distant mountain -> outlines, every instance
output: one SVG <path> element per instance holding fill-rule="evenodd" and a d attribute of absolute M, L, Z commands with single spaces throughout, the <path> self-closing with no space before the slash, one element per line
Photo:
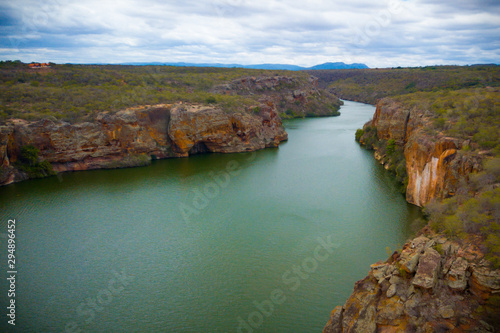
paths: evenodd
<path fill-rule="evenodd" d="M 294 65 L 282 64 L 258 64 L 256 65 L 237 65 L 236 67 L 246 68 L 253 69 L 258 69 L 277 70 L 302 70 L 306 68 Z"/>
<path fill-rule="evenodd" d="M 323 64 L 317 65 L 306 69 L 313 70 L 336 69 L 363 69 L 370 68 L 366 65 L 361 63 L 346 64 L 342 62 L 336 62 L 334 63 L 328 62 Z"/>
<path fill-rule="evenodd" d="M 270 70 L 290 70 L 294 71 L 301 70 L 346 69 L 359 69 L 370 68 L 366 65 L 361 63 L 346 64 L 342 62 L 334 62 L 336 63 L 329 62 L 311 67 L 304 67 L 286 64 L 262 64 L 250 65 L 232 64 L 210 63 L 196 63 L 174 62 L 130 62 L 126 63 L 121 63 L 118 65 L 132 65 L 136 66 L 155 65 L 175 66 L 184 67 L 210 67 L 233 68 L 263 69 Z"/>

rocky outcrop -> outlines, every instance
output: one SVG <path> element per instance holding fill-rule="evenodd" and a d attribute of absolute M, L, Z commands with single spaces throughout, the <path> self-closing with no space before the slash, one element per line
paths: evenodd
<path fill-rule="evenodd" d="M 257 95 L 261 97 L 261 103 L 271 103 L 275 105 L 279 114 L 284 117 L 290 118 L 297 117 L 336 116 L 340 114 L 338 111 L 343 102 L 338 99 L 335 95 L 327 90 L 318 89 L 318 78 L 311 76 L 306 80 L 298 77 L 278 76 L 246 77 L 237 79 L 225 84 L 216 86 L 212 91 L 217 94 L 238 95 L 246 96 Z"/>
<path fill-rule="evenodd" d="M 434 288 L 437 282 L 438 272 L 440 268 L 440 262 L 441 258 L 438 252 L 432 248 L 428 247 L 424 252 L 419 258 L 418 263 L 418 268 L 416 272 L 415 276 L 412 282 L 413 285 L 426 289 L 430 289 Z"/>
<path fill-rule="evenodd" d="M 287 135 L 275 110 L 273 105 L 261 105 L 258 116 L 247 113 L 226 114 L 217 109 L 204 106 L 178 106 L 172 109 L 170 122 L 168 128 L 168 133 L 173 145 L 173 151 L 182 156 L 188 156 L 190 152 L 213 152 L 230 153 L 246 151 L 252 151 L 269 147 L 277 147 L 280 142 L 287 139 Z"/>
<path fill-rule="evenodd" d="M 92 118 L 92 122 L 72 124 L 55 120 L 28 121 L 11 119 L 0 125 L 0 186 L 26 179 L 28 174 L 19 170 L 17 162 L 22 146 L 32 145 L 40 150 L 39 159 L 49 161 L 56 172 L 134 166 L 148 164 L 151 159 L 187 156 L 193 154 L 205 152 L 218 152 L 225 153 L 251 151 L 268 147 L 277 147 L 280 142 L 287 139 L 287 134 L 284 130 L 280 118 L 339 115 L 338 109 L 342 103 L 335 95 L 317 88 L 317 78 L 302 75 L 276 76 L 264 75 L 260 77 L 244 77 L 207 89 L 211 93 L 243 96 L 241 105 L 234 105 L 228 113 L 229 106 L 223 103 L 225 110 L 211 104 L 202 106 L 181 104 L 147 106 L 129 109 L 114 113 L 103 112 Z M 218 102 L 218 97 L 210 96 L 206 103 Z"/>
<path fill-rule="evenodd" d="M 419 129 L 411 135 L 405 147 L 405 154 L 407 171 L 409 176 L 406 197 L 407 201 L 421 207 L 434 198 L 441 199 L 454 195 L 462 179 L 466 179 L 471 172 L 478 171 L 481 166 L 481 161 L 476 157 L 468 156 L 459 151 L 463 147 L 463 143 L 456 139 L 447 137 L 439 137 L 433 140 L 427 134 L 423 133 L 423 129 Z"/>
<path fill-rule="evenodd" d="M 343 306 L 338 306 L 332 311 L 330 319 L 322 332 L 326 333 L 357 332 L 443 332 L 447 331 L 460 332 L 494 332 L 495 326 L 500 324 L 498 320 L 499 308 L 493 301 L 500 293 L 500 270 L 491 268 L 482 255 L 479 239 L 471 238 L 460 244 L 426 230 L 427 234 L 405 244 L 401 252 L 396 252 L 386 261 L 372 265 L 368 276 L 355 284 L 354 292 Z"/>
<path fill-rule="evenodd" d="M 434 198 L 441 199 L 454 195 L 462 179 L 466 179 L 469 173 L 480 169 L 481 162 L 478 158 L 463 154 L 460 150 L 463 146 L 471 144 L 457 139 L 444 136 L 438 133 L 430 134 L 426 132 L 426 127 L 431 121 L 425 114 L 414 109 L 408 109 L 388 97 L 378 102 L 373 119 L 368 125 L 376 128 L 378 140 L 387 140 L 392 139 L 399 145 L 404 147 L 404 154 L 406 161 L 406 168 L 408 176 L 408 184 L 406 188 L 406 197 L 407 201 L 418 206 L 423 206 Z M 384 156 L 377 152 L 379 160 L 383 160 Z"/>
<path fill-rule="evenodd" d="M 39 149 L 40 160 L 48 160 L 56 172 L 137 166 L 147 164 L 153 159 L 180 157 L 202 152 L 219 152 L 223 153 L 249 151 L 270 147 L 277 147 L 279 142 L 288 139 L 273 104 L 261 105 L 259 114 L 241 113 L 226 114 L 221 109 L 211 106 L 189 105 L 176 104 L 148 106 L 129 109 L 112 114 L 106 112 L 99 114 L 96 121 L 92 123 L 71 124 L 60 121 L 44 120 L 33 122 L 15 119 L 0 127 L 0 161 L 1 167 L 0 186 L 25 179 L 27 175 L 15 168 L 22 146 L 32 145 Z"/>
<path fill-rule="evenodd" d="M 152 158 L 164 158 L 174 156 L 170 150 L 171 143 L 166 131 L 170 112 L 170 107 L 166 105 L 158 105 L 153 107 L 149 107 L 130 109 L 113 114 L 103 113 L 97 116 L 97 122 L 89 123 L 70 124 L 62 121 L 42 120 L 35 122 L 30 122 L 22 120 L 12 120 L 0 131 L 8 136 L 7 145 L 2 145 L 2 149 L 6 151 L 6 156 L 3 160 L 3 170 L 12 175 L 4 184 L 20 180 L 15 164 L 20 154 L 21 147 L 31 145 L 39 149 L 40 160 L 46 160 L 51 163 L 55 172 L 135 166 L 147 163 Z"/>

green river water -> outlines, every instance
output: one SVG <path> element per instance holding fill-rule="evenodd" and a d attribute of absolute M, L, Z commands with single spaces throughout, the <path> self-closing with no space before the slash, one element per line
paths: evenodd
<path fill-rule="evenodd" d="M 0 331 L 11 332 L 12 326 L 7 324 L 8 288 L 7 275 L 7 220 L 16 219 L 16 332 L 321 332 L 333 308 L 344 303 L 352 291 L 354 282 L 366 276 L 370 264 L 387 257 L 386 246 L 394 250 L 410 236 L 410 222 L 420 214 L 417 208 L 406 203 L 391 175 L 354 141 L 354 131 L 373 116 L 374 106 L 346 101 L 340 117 L 301 119 L 284 122 L 290 139 L 278 149 L 267 149 L 253 153 L 196 155 L 188 158 L 156 161 L 149 167 L 67 173 L 54 177 L 17 183 L 0 188 L 0 241 L 2 280 L 0 286 L 2 315 Z"/>

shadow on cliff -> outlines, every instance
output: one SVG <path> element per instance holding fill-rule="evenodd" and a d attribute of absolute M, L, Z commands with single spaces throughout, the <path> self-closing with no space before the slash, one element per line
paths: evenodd
<path fill-rule="evenodd" d="M 150 186 L 167 186 L 170 182 L 196 177 L 207 177 L 210 171 L 216 173 L 226 169 L 229 162 L 239 170 L 244 170 L 260 160 L 278 157 L 278 149 L 267 149 L 255 152 L 225 154 L 219 153 L 196 154 L 187 158 L 177 158 L 158 160 L 153 160 L 150 166 L 118 169 L 106 169 L 66 172 L 47 178 L 35 179 L 3 186 L 0 195 L 0 202 L 8 208 L 8 202 L 27 195 L 36 195 L 43 194 L 49 196 L 60 192 L 78 188 L 86 188 L 90 191 L 106 191 L 110 193 L 125 193 L 131 191 L 142 184 Z"/>

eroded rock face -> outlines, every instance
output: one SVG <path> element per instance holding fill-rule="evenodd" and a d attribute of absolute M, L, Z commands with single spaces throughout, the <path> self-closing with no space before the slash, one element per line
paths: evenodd
<path fill-rule="evenodd" d="M 158 105 L 153 107 L 147 107 L 124 110 L 113 115 L 106 113 L 100 114 L 95 123 L 87 123 L 71 124 L 59 121 L 43 120 L 35 122 L 12 120 L 1 130 L 2 134 L 8 136 L 7 144 L 1 146 L 8 152 L 3 158 L 3 170 L 11 173 L 15 176 L 2 184 L 20 180 L 17 176 L 12 164 L 17 161 L 21 148 L 26 145 L 32 145 L 40 150 L 40 159 L 49 161 L 56 172 L 134 166 L 147 163 L 152 157 L 161 158 L 173 156 L 166 130 L 170 112 L 169 107 L 165 105 Z"/>
<path fill-rule="evenodd" d="M 410 118 L 410 110 L 403 109 L 399 104 L 393 102 L 389 99 L 383 99 L 377 104 L 375 113 L 371 124 L 377 128 L 377 138 L 386 140 L 393 139 L 398 143 L 403 144 L 407 142 L 407 128 Z"/>
<path fill-rule="evenodd" d="M 430 135 L 425 132 L 426 124 L 433 120 L 414 109 L 409 109 L 387 97 L 379 101 L 373 118 L 370 124 L 377 128 L 377 138 L 385 140 L 394 139 L 397 144 L 404 147 L 404 153 L 406 161 L 406 167 L 409 179 L 406 191 L 406 197 L 407 201 L 418 206 L 423 206 L 434 198 L 440 199 L 448 197 L 454 194 L 459 185 L 460 180 L 472 172 L 480 169 L 481 161 L 475 158 L 462 155 L 459 151 L 464 143 L 457 139 L 449 137 Z M 382 160 L 383 156 L 378 155 L 378 160 Z"/>
<path fill-rule="evenodd" d="M 461 147 L 461 142 L 453 138 L 443 137 L 433 141 L 427 137 L 421 128 L 409 137 L 410 138 L 405 147 L 405 151 L 406 165 L 409 177 L 406 195 L 407 201 L 421 207 L 434 198 L 442 199 L 454 194 L 459 185 L 460 179 L 466 177 L 470 172 L 477 171 L 480 167 L 480 161 L 472 158 L 461 155 L 457 152 Z"/>
<path fill-rule="evenodd" d="M 335 308 L 323 332 L 418 332 L 452 331 L 457 332 L 493 332 L 494 328 L 499 322 L 494 322 L 495 314 L 499 311 L 495 304 L 489 302 L 491 297 L 500 293 L 500 270 L 491 268 L 480 253 L 478 246 L 480 242 L 478 238 L 472 238 L 460 245 L 439 235 L 433 234 L 429 231 L 428 235 L 418 237 L 404 245 L 401 254 L 392 255 L 388 261 L 373 264 L 367 277 L 356 283 L 352 294 L 344 305 Z M 407 263 L 416 260 L 416 269 L 407 269 Z"/>
<path fill-rule="evenodd" d="M 172 109 L 168 132 L 173 144 L 173 150 L 181 156 L 187 156 L 195 149 L 202 149 L 200 151 L 229 153 L 247 151 L 252 151 L 269 147 L 277 147 L 280 142 L 287 139 L 287 135 L 273 106 L 261 107 L 259 117 L 246 113 L 225 114 L 222 110 L 210 107 L 178 105 Z"/>
<path fill-rule="evenodd" d="M 56 172 L 137 166 L 147 164 L 153 159 L 187 156 L 191 154 L 203 152 L 233 152 L 252 151 L 268 147 L 277 147 L 280 142 L 288 138 L 273 105 L 262 107 L 260 114 L 239 113 L 226 114 L 221 110 L 214 107 L 193 105 L 155 105 L 124 110 L 115 114 L 101 113 L 93 123 L 70 124 L 65 122 L 46 120 L 31 122 L 20 120 L 12 120 L 0 128 L 0 186 L 25 179 L 27 175 L 14 168 L 22 146 L 33 145 L 40 150 L 40 159 L 49 161 Z"/>

